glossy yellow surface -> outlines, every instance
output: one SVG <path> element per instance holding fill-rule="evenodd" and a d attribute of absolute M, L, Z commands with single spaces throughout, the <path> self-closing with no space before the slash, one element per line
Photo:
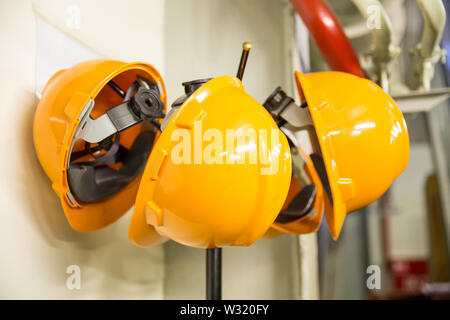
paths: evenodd
<path fill-rule="evenodd" d="M 129 87 L 138 75 L 151 79 L 156 83 L 160 82 L 162 90 L 162 101 L 166 104 L 166 96 L 165 87 L 161 77 L 155 68 L 145 63 L 125 63 L 120 61 L 106 60 L 91 60 L 76 65 L 69 69 L 62 70 L 53 75 L 42 92 L 42 97 L 37 107 L 34 120 L 33 133 L 35 149 L 40 162 L 47 175 L 51 180 L 53 189 L 60 198 L 64 212 L 71 226 L 77 231 L 94 231 L 106 226 L 113 222 L 123 215 L 134 203 L 139 185 L 140 177 L 136 178 L 132 183 L 118 193 L 105 200 L 94 203 L 71 203 L 67 196 L 69 191 L 66 168 L 70 145 L 79 122 L 78 117 L 90 99 L 94 99 L 95 106 L 91 114 L 93 118 L 100 116 L 109 108 L 122 102 L 121 97 L 105 84 L 113 79 L 120 86 L 125 89 Z M 136 126 L 121 133 L 121 144 L 126 147 L 130 147 L 136 136 L 140 131 L 140 126 Z"/>
<path fill-rule="evenodd" d="M 378 86 L 371 81 L 348 74 L 339 72 L 322 72 L 307 74 L 296 72 L 297 85 L 301 97 L 307 101 L 324 160 L 331 188 L 333 204 L 325 212 L 331 234 L 335 239 L 339 236 L 346 214 L 370 204 L 384 193 L 399 174 L 407 167 L 409 156 L 409 139 L 405 120 L 401 112 L 392 98 Z"/>
<path fill-rule="evenodd" d="M 299 147 L 299 151 L 307 161 L 304 169 L 311 180 L 316 186 L 316 195 L 313 206 L 309 214 L 297 220 L 287 223 L 274 223 L 272 227 L 279 231 L 297 234 L 305 234 L 315 232 L 319 229 L 323 216 L 325 203 L 324 202 L 324 190 L 322 184 L 312 161 L 303 149 Z M 299 184 L 298 180 L 292 177 L 289 192 L 282 210 L 284 210 L 288 207 L 290 203 L 300 191 L 304 187 Z"/>
<path fill-rule="evenodd" d="M 209 81 L 193 93 L 178 110 L 165 128 L 153 149 L 142 178 L 128 234 L 130 240 L 136 245 L 146 247 L 162 241 L 153 234 L 155 229 L 161 237 L 169 238 L 182 244 L 200 248 L 230 246 L 248 246 L 262 236 L 270 227 L 283 205 L 289 188 L 291 176 L 291 158 L 287 139 L 280 131 L 269 113 L 255 100 L 245 92 L 241 82 L 236 77 L 222 76 Z M 204 134 L 210 128 L 225 137 L 228 129 L 234 129 L 238 139 L 245 136 L 254 129 L 257 133 L 260 129 L 268 130 L 269 143 L 264 143 L 264 139 L 248 139 L 241 149 L 237 147 L 230 153 L 224 148 L 224 152 L 219 155 L 223 163 L 195 163 L 193 150 L 191 163 L 178 163 L 172 159 L 172 153 L 179 140 L 171 138 L 173 134 L 181 129 L 195 139 L 195 129 L 200 121 Z M 260 162 L 226 163 L 227 156 L 233 158 L 247 155 L 247 151 L 255 148 L 271 160 L 266 166 Z M 279 143 L 270 143 L 271 129 L 279 132 Z M 273 174 L 261 174 L 262 170 L 277 167 Z M 204 142 L 200 150 L 204 151 L 211 142 Z"/>

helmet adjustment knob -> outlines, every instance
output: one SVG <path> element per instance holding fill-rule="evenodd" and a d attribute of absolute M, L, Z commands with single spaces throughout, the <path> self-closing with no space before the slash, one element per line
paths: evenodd
<path fill-rule="evenodd" d="M 134 96 L 130 100 L 129 105 L 132 110 L 136 115 L 144 120 L 150 120 L 159 118 L 163 118 L 165 116 L 164 111 L 164 104 L 159 97 L 159 93 L 155 90 L 140 87 Z"/>

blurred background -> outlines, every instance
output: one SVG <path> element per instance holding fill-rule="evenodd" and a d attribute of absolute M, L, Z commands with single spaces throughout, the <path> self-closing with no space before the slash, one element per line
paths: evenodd
<path fill-rule="evenodd" d="M 134 247 L 126 238 L 131 211 L 114 224 L 96 233 L 78 233 L 69 227 L 59 202 L 35 155 L 32 140 L 32 119 L 42 88 L 53 73 L 81 61 L 99 57 L 128 61 L 142 60 L 154 65 L 163 75 L 170 103 L 183 93 L 182 81 L 235 73 L 239 61 L 242 41 L 249 41 L 253 44 L 243 81 L 248 93 L 261 103 L 278 85 L 299 101 L 293 75 L 294 70 L 309 71 L 331 70 L 307 27 L 288 0 L 132 0 L 128 1 L 48 0 L 0 0 L 0 67 L 1 120 L 3 156 L 0 160 L 0 251 L 3 257 L 0 266 L 0 299 L 203 299 L 205 295 L 205 250 L 190 248 L 171 242 L 155 248 L 145 249 Z M 436 23 L 432 14 L 426 19 L 421 8 L 416 0 L 380 0 L 389 21 L 389 28 L 373 29 L 370 23 L 384 20 L 383 11 L 368 12 L 357 7 L 366 1 L 326 0 L 351 43 L 367 76 L 380 84 L 393 95 L 406 117 L 411 143 L 409 166 L 382 198 L 366 208 L 348 216 L 339 241 L 331 240 L 325 221 L 317 233 L 299 236 L 286 235 L 260 240 L 250 247 L 223 249 L 223 299 L 378 299 L 448 298 L 450 294 L 450 261 L 449 257 L 450 223 L 450 157 L 449 98 L 450 62 L 432 58 L 434 75 L 428 77 L 430 84 L 415 91 L 417 57 L 411 52 L 423 39 L 424 32 Z M 80 290 L 69 290 L 66 286 L 69 265 L 79 265 L 82 277 Z M 444 33 L 431 35 L 442 48 L 450 49 L 450 25 L 444 21 Z M 380 268 L 380 287 L 368 289 L 369 265 Z M 375 58 L 380 45 L 389 52 L 388 62 L 383 65 Z M 449 12 L 450 4 L 444 0 L 445 10 Z"/>
<path fill-rule="evenodd" d="M 414 72 L 416 63 L 412 51 L 425 37 L 428 22 L 419 8 L 420 1 L 387 1 L 380 1 L 391 21 L 391 45 L 398 47 L 400 52 L 390 63 L 390 90 L 405 115 L 410 137 L 410 157 L 408 167 L 380 199 L 366 208 L 348 216 L 341 238 L 337 242 L 332 241 L 323 226 L 319 234 L 319 254 L 321 298 L 337 299 L 391 298 L 395 299 L 430 298 L 441 293 L 448 298 L 450 274 L 448 239 L 450 230 L 449 193 L 449 143 L 450 139 L 448 97 L 446 91 L 441 95 L 415 96 L 410 99 L 404 98 L 405 84 L 410 86 L 415 77 Z M 371 58 L 367 53 L 376 46 L 377 31 L 371 30 L 355 4 L 362 1 L 328 1 L 338 18 L 367 72 Z M 431 88 L 448 88 L 448 62 L 440 61 L 435 64 L 435 74 L 431 81 Z M 381 266 L 381 290 L 368 290 L 364 280 L 367 276 L 365 268 L 370 265 Z M 313 41 L 309 41 L 311 70 L 326 70 L 327 66 Z M 448 48 L 450 25 L 445 23 L 440 47 Z M 443 1 L 446 11 L 450 10 L 448 1 Z"/>

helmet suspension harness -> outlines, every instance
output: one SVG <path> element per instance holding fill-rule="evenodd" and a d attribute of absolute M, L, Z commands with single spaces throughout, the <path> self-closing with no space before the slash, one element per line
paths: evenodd
<path fill-rule="evenodd" d="M 155 131 L 147 131 L 142 133 L 130 149 L 123 147 L 120 143 L 120 133 L 125 130 L 143 122 L 148 122 L 156 129 L 160 129 L 158 119 L 164 118 L 164 104 L 161 100 L 158 86 L 147 79 L 138 76 L 126 93 L 112 80 L 107 83 L 124 101 L 106 111 L 106 113 L 95 120 L 89 116 L 93 106 L 88 107 L 75 134 L 70 150 L 72 149 L 76 140 L 81 139 L 86 142 L 83 150 L 72 152 L 68 164 L 68 175 L 71 192 L 80 200 L 88 203 L 105 199 L 128 184 L 141 172 L 150 151 L 149 146 L 155 138 Z M 119 162 L 123 163 L 119 170 L 114 170 L 108 166 Z"/>

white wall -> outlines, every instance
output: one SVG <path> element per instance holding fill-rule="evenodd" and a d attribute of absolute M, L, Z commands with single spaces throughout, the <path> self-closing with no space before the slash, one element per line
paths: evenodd
<path fill-rule="evenodd" d="M 2 42 L 0 53 L 0 94 L 2 98 L 0 123 L 2 155 L 0 161 L 0 202 L 2 206 L 0 218 L 0 298 L 34 298 L 38 299 L 55 298 L 67 299 L 90 298 L 129 298 L 150 299 L 163 298 L 163 248 L 143 249 L 135 247 L 126 239 L 130 213 L 113 225 L 96 233 L 77 233 L 69 227 L 57 198 L 35 155 L 32 140 L 32 121 L 37 101 L 34 95 L 36 84 L 36 71 L 43 68 L 37 65 L 36 49 L 37 43 L 36 17 L 33 7 L 43 19 L 72 35 L 100 55 L 128 60 L 142 59 L 154 63 L 160 70 L 164 68 L 163 59 L 161 18 L 163 14 L 163 1 L 127 1 L 128 5 L 136 9 L 134 15 L 122 15 L 124 2 L 98 1 L 79 1 L 82 21 L 80 30 L 69 30 L 65 23 L 67 16 L 66 7 L 75 1 L 11 1 L 1 0 L 0 5 L 0 35 Z M 71 290 L 66 289 L 66 268 L 73 264 L 81 266 L 81 290 Z M 126 41 L 126 37 L 133 33 L 137 26 L 150 30 L 156 34 L 151 42 Z M 68 48 L 61 47 L 59 55 L 65 55 Z M 124 40 L 118 41 L 112 34 Z"/>

